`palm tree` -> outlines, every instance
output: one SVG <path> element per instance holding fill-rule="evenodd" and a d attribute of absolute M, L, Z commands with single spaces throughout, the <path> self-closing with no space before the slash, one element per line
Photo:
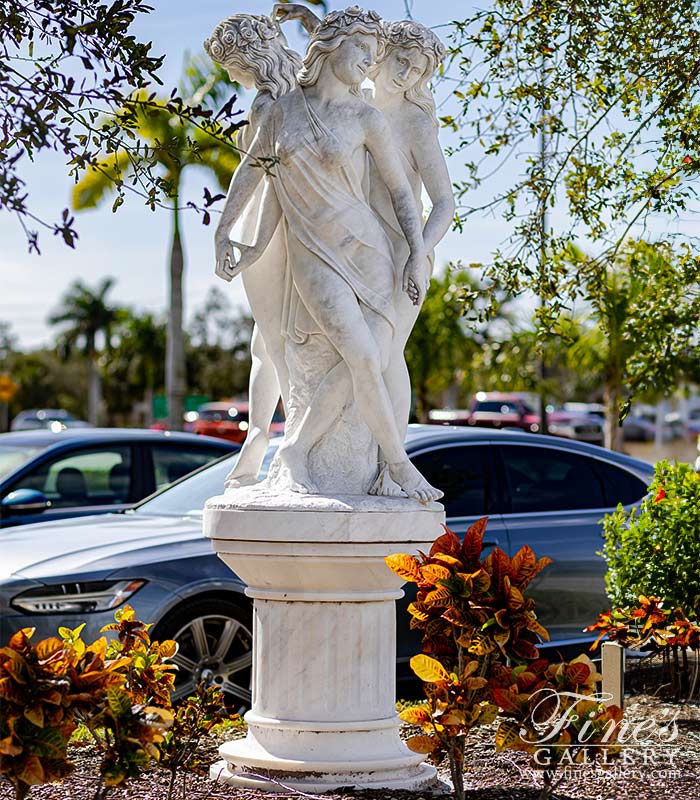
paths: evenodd
<path fill-rule="evenodd" d="M 130 107 L 123 115 L 124 124 L 146 145 L 163 171 L 161 185 L 170 201 L 173 222 L 170 248 L 169 293 L 166 364 L 166 389 L 170 429 L 181 429 L 183 424 L 184 400 L 186 392 L 186 376 L 182 294 L 184 262 L 180 220 L 181 203 L 180 196 L 183 171 L 190 166 L 201 166 L 211 170 L 220 188 L 226 189 L 239 160 L 238 152 L 211 134 L 170 113 L 165 107 L 167 101 L 155 99 L 147 106 Z M 107 156 L 98 168 L 91 169 L 75 186 L 73 192 L 73 207 L 77 210 L 97 207 L 138 167 L 137 154 L 121 150 L 115 154 Z M 182 96 L 189 97 L 192 104 L 218 103 L 223 92 L 232 93 L 232 84 L 223 70 L 203 65 L 202 58 L 188 60 L 185 69 Z M 145 99 L 145 91 L 138 96 Z"/>
<path fill-rule="evenodd" d="M 88 368 L 88 421 L 94 425 L 98 425 L 102 402 L 101 381 L 98 363 L 100 353 L 97 346 L 98 335 L 102 333 L 106 349 L 110 347 L 111 329 L 118 315 L 118 309 L 107 303 L 106 296 L 115 283 L 114 278 L 106 277 L 94 291 L 78 280 L 73 283 L 62 298 L 62 307 L 50 316 L 48 321 L 52 325 L 62 325 L 67 323 L 71 326 L 61 332 L 58 343 L 59 351 L 66 359 L 77 346 L 87 358 Z"/>

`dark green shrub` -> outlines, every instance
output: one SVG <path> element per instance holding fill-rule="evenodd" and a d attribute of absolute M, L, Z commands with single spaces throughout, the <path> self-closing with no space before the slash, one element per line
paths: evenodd
<path fill-rule="evenodd" d="M 690 613 L 700 604 L 700 477 L 689 464 L 671 464 L 666 460 L 657 463 L 649 493 L 639 506 L 627 512 L 621 506 L 604 520 L 605 543 L 602 552 L 608 564 L 606 579 L 607 591 L 612 606 L 635 606 L 640 595 L 662 597 L 667 608 L 682 607 Z"/>

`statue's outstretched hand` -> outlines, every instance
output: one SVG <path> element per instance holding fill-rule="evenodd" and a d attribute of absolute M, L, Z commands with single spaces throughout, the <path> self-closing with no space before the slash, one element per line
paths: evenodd
<path fill-rule="evenodd" d="M 402 288 L 414 305 L 421 306 L 424 299 L 427 287 L 427 278 L 424 264 L 425 260 L 425 256 L 417 257 L 411 254 L 406 263 L 403 273 Z"/>
<path fill-rule="evenodd" d="M 300 19 L 303 15 L 306 9 L 302 4 L 292 3 L 274 3 L 270 17 L 283 22 L 295 19 Z"/>
<path fill-rule="evenodd" d="M 320 21 L 312 11 L 304 5 L 297 3 L 275 3 L 270 16 L 274 20 L 281 22 L 285 22 L 291 20 L 299 20 L 309 34 L 317 28 Z"/>
<path fill-rule="evenodd" d="M 236 276 L 247 269 L 258 260 L 261 254 L 256 246 L 247 245 L 231 240 L 227 237 L 216 241 L 216 261 L 215 274 L 222 279 L 229 282 Z"/>

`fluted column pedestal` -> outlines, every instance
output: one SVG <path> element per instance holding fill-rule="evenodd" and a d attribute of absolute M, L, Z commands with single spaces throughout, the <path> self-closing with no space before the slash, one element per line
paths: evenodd
<path fill-rule="evenodd" d="M 399 736 L 400 723 L 395 711 L 396 630 L 394 601 L 402 596 L 401 581 L 383 562 L 386 554 L 425 550 L 440 533 L 445 511 L 439 503 L 425 507 L 414 501 L 364 496 L 332 497 L 272 494 L 260 487 L 236 490 L 207 501 L 203 526 L 219 556 L 248 584 L 247 594 L 254 598 L 253 705 L 245 717 L 249 729 L 246 739 L 224 743 L 219 750 L 223 760 L 212 766 L 210 776 L 238 785 L 276 790 L 266 777 L 306 791 L 324 791 L 340 787 L 418 789 L 435 782 L 435 770 L 407 748 Z"/>

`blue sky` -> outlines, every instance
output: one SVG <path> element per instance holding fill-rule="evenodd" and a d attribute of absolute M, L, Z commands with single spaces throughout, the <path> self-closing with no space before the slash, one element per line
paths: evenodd
<path fill-rule="evenodd" d="M 45 321 L 72 280 L 79 278 L 92 286 L 105 276 L 113 276 L 117 281 L 111 297 L 116 302 L 159 313 L 166 308 L 166 281 L 170 227 L 168 211 L 151 212 L 134 196 L 114 215 L 109 204 L 97 210 L 78 213 L 77 222 L 80 239 L 74 252 L 49 233 L 41 233 L 41 256 L 28 254 L 24 234 L 15 218 L 0 212 L 0 320 L 9 321 L 22 347 L 28 348 L 53 342 L 55 334 Z M 235 5 L 221 0 L 201 0 L 195 3 L 183 0 L 151 0 L 155 10 L 138 22 L 137 34 L 153 41 L 155 52 L 167 54 L 163 76 L 166 86 L 177 84 L 184 52 L 201 50 L 201 43 L 221 19 L 234 12 L 268 13 L 273 3 L 250 0 Z M 212 285 L 225 290 L 236 304 L 246 305 L 240 279 L 228 285 L 213 277 L 213 227 L 203 227 L 194 213 L 185 213 L 184 236 L 186 255 L 185 311 L 187 319 L 201 303 Z M 46 152 L 25 172 L 36 214 L 53 220 L 63 207 L 68 206 L 71 187 L 61 155 Z M 502 224 L 497 219 L 470 225 L 462 235 L 450 233 L 438 252 L 438 264 L 460 257 L 468 261 L 483 259 L 505 234 Z M 446 25 L 456 14 L 467 16 L 471 4 L 456 4 L 448 0 L 413 0 L 412 16 L 430 27 Z M 404 0 L 378 0 L 367 4 L 389 19 L 405 18 Z M 194 167 L 185 178 L 186 193 L 193 199 L 199 199 L 206 175 Z M 301 40 L 295 38 L 295 26 L 290 25 L 290 41 L 301 48 Z M 246 109 L 252 96 L 244 93 L 239 100 Z M 458 163 L 450 164 L 450 169 L 458 174 Z M 331 9 L 347 4 L 331 2 Z"/>

